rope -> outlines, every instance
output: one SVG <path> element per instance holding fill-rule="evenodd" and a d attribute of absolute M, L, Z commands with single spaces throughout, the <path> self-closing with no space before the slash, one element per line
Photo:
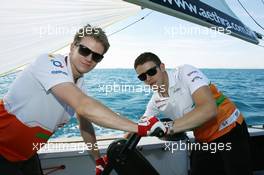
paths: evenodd
<path fill-rule="evenodd" d="M 264 0 L 261 0 L 261 1 L 263 4 L 264 6 Z"/>
<path fill-rule="evenodd" d="M 48 171 L 47 170 L 49 171 L 44 174 L 45 175 L 47 175 L 55 172 L 61 170 L 63 170 L 67 167 L 65 165 L 62 165 L 55 167 L 43 168 L 44 171 Z"/>
<path fill-rule="evenodd" d="M 263 48 L 264 48 L 264 45 L 256 45 Z"/>
<path fill-rule="evenodd" d="M 141 18 L 130 24 L 126 26 L 125 27 L 118 30 L 108 35 L 108 37 L 109 37 L 124 30 L 129 27 L 141 21 L 142 20 L 143 20 L 147 17 L 152 13 L 154 12 L 152 11 L 150 12 Z"/>
<path fill-rule="evenodd" d="M 19 72 L 18 71 L 18 69 L 23 67 L 27 65 L 29 63 L 26 63 L 22 65 L 12 69 L 6 72 L 0 74 L 0 78 L 10 74 L 13 73 Z"/>
<path fill-rule="evenodd" d="M 263 31 L 264 29 L 264 27 L 259 24 L 247 10 L 240 1 L 241 0 L 238 0 L 239 3 L 245 11 L 256 24 L 261 28 L 262 28 Z"/>

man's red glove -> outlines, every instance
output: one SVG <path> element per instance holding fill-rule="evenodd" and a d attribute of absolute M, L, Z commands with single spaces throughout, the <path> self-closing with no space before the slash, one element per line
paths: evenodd
<path fill-rule="evenodd" d="M 154 116 L 150 117 L 144 117 L 139 120 L 138 125 L 138 135 L 143 136 L 155 135 L 156 136 L 163 136 L 157 134 L 158 129 L 164 133 L 162 134 L 166 134 L 167 133 L 167 129 L 162 122 L 160 122 L 158 118 Z"/>
<path fill-rule="evenodd" d="M 108 159 L 107 155 L 106 155 L 102 157 L 97 159 L 96 162 L 96 175 L 101 175 L 101 174 L 103 171 L 105 167 L 108 163 Z"/>

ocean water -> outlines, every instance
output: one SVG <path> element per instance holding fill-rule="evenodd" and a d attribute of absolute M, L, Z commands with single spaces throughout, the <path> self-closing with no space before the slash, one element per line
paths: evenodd
<path fill-rule="evenodd" d="M 143 113 L 147 103 L 151 96 L 151 91 L 148 87 L 143 85 L 137 78 L 133 69 L 96 69 L 85 75 L 86 90 L 89 96 L 93 97 L 112 109 L 114 111 L 136 122 Z M 221 91 L 227 96 L 233 100 L 233 101 L 244 115 L 248 124 L 264 124 L 264 70 L 259 70 L 251 69 L 253 70 L 243 69 L 201 69 L 215 85 L 216 84 Z M 77 123 L 76 118 L 72 118 L 66 126 L 58 130 L 53 137 L 67 137 L 78 136 L 80 135 Z M 17 75 L 17 73 L 2 77 L 0 77 L 0 98 L 2 98 Z M 120 134 L 124 132 L 103 128 L 95 125 L 95 130 L 98 135 L 111 135 Z"/>

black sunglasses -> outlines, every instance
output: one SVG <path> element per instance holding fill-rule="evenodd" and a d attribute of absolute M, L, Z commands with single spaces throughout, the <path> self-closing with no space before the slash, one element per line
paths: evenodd
<path fill-rule="evenodd" d="M 75 45 L 79 47 L 79 48 L 78 50 L 79 54 L 85 57 L 90 56 L 88 55 L 92 54 L 92 60 L 97 63 L 99 63 L 104 57 L 104 56 L 93 51 L 87 47 L 81 44 L 80 44 Z"/>
<path fill-rule="evenodd" d="M 140 74 L 138 77 L 139 80 L 144 81 L 147 79 L 147 75 L 152 76 L 156 75 L 157 71 L 158 66 L 159 67 L 157 64 L 156 66 L 149 69 L 144 73 Z"/>

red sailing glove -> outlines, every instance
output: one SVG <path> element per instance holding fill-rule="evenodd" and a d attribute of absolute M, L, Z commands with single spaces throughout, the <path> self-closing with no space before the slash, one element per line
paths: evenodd
<path fill-rule="evenodd" d="M 138 135 L 143 136 L 148 136 L 148 135 L 161 137 L 165 135 L 167 133 L 167 129 L 162 122 L 160 122 L 158 118 L 154 116 L 150 117 L 144 117 L 139 120 L 138 125 Z"/>
<path fill-rule="evenodd" d="M 96 162 L 96 175 L 101 175 L 101 174 L 103 171 L 105 167 L 108 163 L 108 159 L 107 155 L 106 155 L 102 157 L 97 159 Z"/>

